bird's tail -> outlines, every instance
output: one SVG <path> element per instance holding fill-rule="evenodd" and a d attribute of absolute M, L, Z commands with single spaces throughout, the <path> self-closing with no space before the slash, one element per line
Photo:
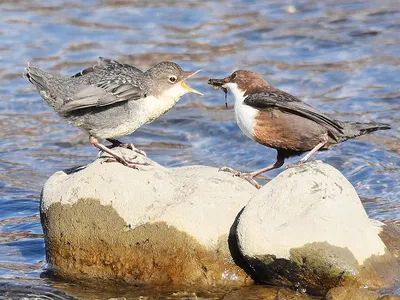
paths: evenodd
<path fill-rule="evenodd" d="M 33 66 L 29 63 L 28 62 L 28 67 L 25 69 L 25 73 L 23 73 L 23 77 L 33 84 L 39 91 L 48 89 L 47 86 L 46 81 L 48 81 L 48 79 L 52 77 L 52 75 L 38 68 Z"/>
<path fill-rule="evenodd" d="M 349 139 L 376 131 L 380 130 L 384 130 L 391 129 L 390 125 L 389 124 L 381 123 L 376 123 L 370 122 L 372 123 L 351 122 L 342 122 L 344 126 L 344 137 L 345 139 Z"/>
<path fill-rule="evenodd" d="M 53 107 L 57 107 L 59 101 L 53 96 L 51 90 L 51 86 L 52 82 L 56 81 L 56 78 L 52 75 L 38 68 L 33 66 L 29 63 L 23 74 L 23 77 L 33 84 L 37 89 L 40 94 L 46 101 L 49 105 Z"/>

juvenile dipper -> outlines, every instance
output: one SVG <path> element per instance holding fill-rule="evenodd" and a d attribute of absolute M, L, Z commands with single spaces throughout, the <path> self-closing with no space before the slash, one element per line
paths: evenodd
<path fill-rule="evenodd" d="M 24 75 L 37 89 L 42 97 L 60 116 L 87 133 L 91 144 L 114 157 L 116 161 L 133 168 L 142 163 L 130 161 L 110 149 L 116 146 L 124 146 L 141 153 L 145 153 L 135 149 L 133 144 L 123 144 L 115 139 L 121 136 L 130 134 L 143 125 L 151 122 L 172 108 L 184 94 L 190 92 L 202 95 L 201 93 L 187 86 L 184 81 L 198 72 L 184 72 L 180 66 L 172 62 L 161 62 L 144 72 L 133 66 L 112 60 L 99 57 L 96 65 L 85 69 L 71 77 L 57 77 L 29 64 Z M 105 139 L 112 143 L 112 147 L 107 147 L 101 144 L 97 139 Z"/>
<path fill-rule="evenodd" d="M 293 96 L 272 86 L 257 73 L 243 70 L 237 70 L 227 77 L 222 79 L 210 79 L 208 83 L 217 88 L 222 88 L 226 94 L 228 88 L 233 93 L 235 100 L 234 110 L 237 124 L 245 135 L 263 145 L 277 150 L 277 159 L 274 164 L 254 172 L 248 173 L 242 173 L 236 170 L 226 167 L 221 168 L 245 179 L 259 188 L 260 186 L 253 178 L 265 172 L 281 167 L 284 163 L 285 158 L 297 155 L 309 151 L 298 163 L 304 163 L 317 151 L 330 149 L 334 146 L 346 140 L 378 130 L 390 129 L 389 124 L 377 123 L 365 123 L 342 121 L 331 118 Z"/>

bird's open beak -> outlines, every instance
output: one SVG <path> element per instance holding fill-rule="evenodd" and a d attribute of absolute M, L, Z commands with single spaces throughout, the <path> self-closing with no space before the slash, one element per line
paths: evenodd
<path fill-rule="evenodd" d="M 223 79 L 210 79 L 208 80 L 208 84 L 209 84 L 215 87 L 221 87 L 225 84 L 226 84 L 225 78 Z"/>
<path fill-rule="evenodd" d="M 217 90 L 221 89 L 224 93 L 225 97 L 225 102 L 226 108 L 228 108 L 227 95 L 227 88 L 224 86 L 228 81 L 229 83 L 228 78 L 229 77 L 222 79 L 209 79 L 207 83 L 211 85 Z"/>
<path fill-rule="evenodd" d="M 224 86 L 228 81 L 229 83 L 228 78 L 223 78 L 225 79 L 210 79 L 208 80 L 208 84 L 212 85 L 215 89 L 222 89 L 226 96 L 227 92 L 227 88 Z"/>
<path fill-rule="evenodd" d="M 188 86 L 184 81 L 189 78 L 193 76 L 202 70 L 198 70 L 194 72 L 184 72 L 186 73 L 186 77 L 185 75 L 184 80 L 181 81 L 181 86 L 185 89 L 192 93 L 199 94 L 199 95 L 203 95 L 202 93 Z"/>

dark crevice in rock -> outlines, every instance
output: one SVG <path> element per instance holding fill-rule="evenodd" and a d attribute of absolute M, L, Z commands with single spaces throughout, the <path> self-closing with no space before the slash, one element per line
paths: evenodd
<path fill-rule="evenodd" d="M 256 272 L 255 271 L 249 264 L 241 253 L 239 249 L 239 247 L 237 237 L 237 228 L 240 217 L 244 209 L 245 208 L 242 208 L 236 217 L 230 229 L 228 239 L 228 244 L 229 250 L 235 264 L 244 270 L 253 280 L 257 282 L 258 281 Z"/>

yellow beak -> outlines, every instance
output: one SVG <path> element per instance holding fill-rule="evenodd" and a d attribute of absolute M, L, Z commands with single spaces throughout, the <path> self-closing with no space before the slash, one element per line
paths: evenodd
<path fill-rule="evenodd" d="M 190 87 L 183 81 L 181 82 L 181 86 L 190 92 L 193 93 L 200 95 L 204 95 L 203 94 L 196 90 Z"/>
<path fill-rule="evenodd" d="M 203 94 L 196 90 L 190 87 L 183 81 L 182 80 L 181 85 L 182 87 L 192 93 L 198 94 L 199 95 L 203 95 Z M 188 75 L 184 76 L 187 77 L 183 80 L 185 80 L 191 77 L 201 71 L 202 70 L 198 70 L 194 72 L 184 72 Z"/>

